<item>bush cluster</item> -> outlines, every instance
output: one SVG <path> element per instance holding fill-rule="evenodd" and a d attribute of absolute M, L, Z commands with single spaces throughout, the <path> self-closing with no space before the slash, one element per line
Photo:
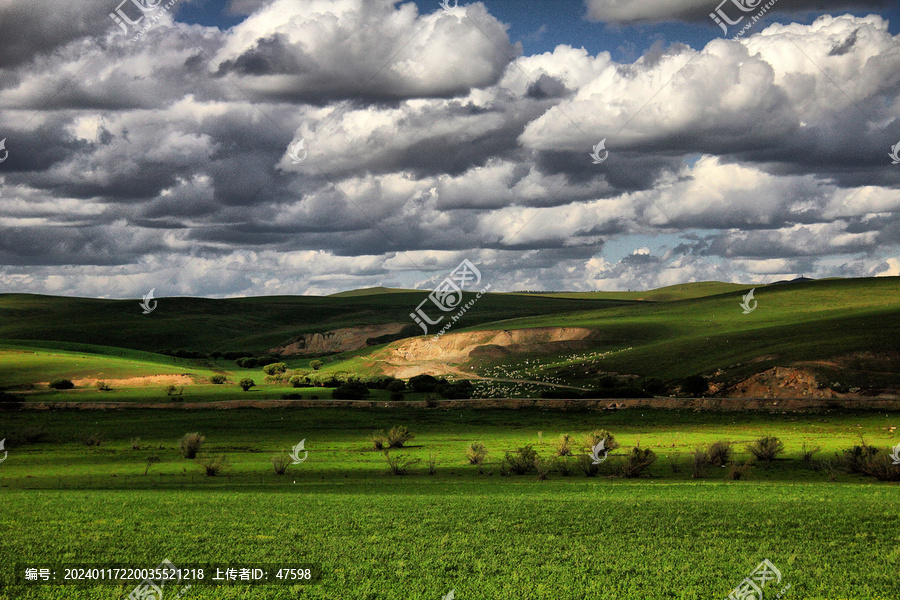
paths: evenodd
<path fill-rule="evenodd" d="M 412 377 L 409 381 L 409 388 L 418 393 L 436 393 L 446 399 L 466 399 L 472 397 L 473 387 L 472 383 L 468 380 L 449 381 L 444 378 L 437 378 L 431 375 L 424 374 Z"/>
<path fill-rule="evenodd" d="M 278 363 L 282 360 L 279 356 L 269 355 L 265 355 L 261 356 L 247 356 L 234 360 L 235 364 L 242 368 L 251 368 L 264 367 L 271 364 Z"/>

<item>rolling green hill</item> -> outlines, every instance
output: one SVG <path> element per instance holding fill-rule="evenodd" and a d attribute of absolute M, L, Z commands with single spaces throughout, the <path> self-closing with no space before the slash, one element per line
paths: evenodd
<path fill-rule="evenodd" d="M 214 351 L 264 351 L 303 333 L 320 333 L 339 328 L 388 323 L 414 324 L 409 316 L 429 292 L 399 292 L 345 297 L 276 296 L 233 299 L 208 299 L 183 297 L 159 298 L 156 310 L 144 316 L 137 300 L 105 300 L 20 294 L 0 294 L 0 340 L 38 340 L 83 343 L 158 352 L 162 350 L 189 350 L 207 353 Z M 616 307 L 628 303 L 621 301 L 487 295 L 478 301 L 478 308 L 465 316 L 462 325 L 473 326 L 505 319 L 548 314 L 563 314 L 588 308 Z M 466 293 L 466 301 L 475 295 Z"/>
<path fill-rule="evenodd" d="M 585 327 L 597 330 L 602 338 L 594 344 L 597 352 L 615 352 L 596 360 L 584 354 L 570 360 L 558 359 L 557 366 L 591 364 L 600 370 L 658 376 L 669 380 L 730 367 L 734 378 L 742 378 L 774 366 L 804 361 L 834 362 L 821 366 L 840 370 L 855 369 L 858 375 L 868 371 L 875 380 L 899 382 L 897 361 L 900 356 L 900 277 L 837 279 L 757 287 L 755 294 L 757 309 L 745 315 L 740 306 L 744 290 L 712 296 L 660 303 L 641 303 L 602 310 L 518 319 L 483 327 L 494 329 L 511 329 L 541 327 Z M 556 369 L 571 381 L 587 383 L 596 378 L 580 369 Z"/>
<path fill-rule="evenodd" d="M 730 384 L 775 366 L 802 364 L 857 386 L 883 389 L 900 388 L 900 277 L 810 281 L 756 287 L 756 310 L 744 315 L 740 303 L 747 287 L 709 282 L 640 293 L 644 300 L 561 294 L 488 294 L 480 299 L 450 333 L 554 327 L 589 328 L 597 333 L 576 351 L 563 346 L 518 347 L 514 353 L 484 354 L 466 364 L 467 370 L 496 375 L 499 366 L 508 377 L 561 382 L 591 388 L 608 372 L 659 377 L 670 383 L 692 374 L 717 375 Z M 411 323 L 409 315 L 428 293 L 392 291 L 369 293 L 336 297 L 266 297 L 220 300 L 193 298 L 161 298 L 156 311 L 144 316 L 137 302 L 26 295 L 0 295 L 0 380 L 8 384 L 50 380 L 46 373 L 71 372 L 74 363 L 84 367 L 81 378 L 106 373 L 137 376 L 190 371 L 200 374 L 235 368 L 232 361 L 182 361 L 154 353 L 164 350 L 190 350 L 199 352 L 264 351 L 302 333 L 319 333 L 338 328 L 389 323 Z M 374 346 L 327 359 L 326 370 L 372 371 L 399 341 L 387 346 Z M 432 344 L 439 362 L 442 342 L 453 343 L 454 337 Z M 40 361 L 40 378 L 26 372 Z M 27 360 L 16 352 L 42 350 Z M 82 363 L 73 359 L 86 353 L 94 357 Z M 306 368 L 309 362 L 295 361 L 291 368 Z M 110 365 L 99 364 L 108 356 Z"/>
<path fill-rule="evenodd" d="M 756 287 L 765 287 L 746 284 L 739 284 L 710 281 L 681 284 L 669 286 L 647 291 L 609 292 L 561 292 L 526 294 L 520 295 L 527 295 L 559 298 L 622 300 L 657 302 L 664 302 L 702 297 L 740 291 L 747 291 Z"/>

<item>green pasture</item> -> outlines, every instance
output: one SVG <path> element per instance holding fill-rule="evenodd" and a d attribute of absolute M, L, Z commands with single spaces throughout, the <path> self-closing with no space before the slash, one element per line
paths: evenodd
<path fill-rule="evenodd" d="M 14 560 L 54 563 L 126 562 L 153 567 L 167 557 L 174 563 L 313 563 L 320 566 L 324 578 L 315 585 L 219 588 L 195 585 L 184 594 L 186 599 L 441 599 L 453 588 L 456 599 L 514 599 L 695 600 L 724 597 L 765 558 L 780 568 L 788 600 L 894 600 L 900 551 L 900 486 L 845 474 L 833 481 L 799 457 L 802 443 L 822 446 L 821 459 L 861 440 L 884 448 L 897 443 L 900 413 L 850 412 L 797 415 L 647 410 L 601 412 L 282 409 L 217 411 L 66 411 L 2 413 L 0 434 L 12 439 L 41 427 L 45 437 L 30 444 L 7 444 L 9 458 L 0 465 L 0 534 L 7 559 L 0 571 L 7 578 Z M 531 475 L 500 477 L 496 464 L 503 452 L 531 442 L 546 457 L 560 433 L 580 434 L 594 428 L 608 428 L 623 445 L 597 478 L 552 473 L 546 482 Z M 725 438 L 739 445 L 765 433 L 783 438 L 787 453 L 768 467 L 756 466 L 745 481 L 729 481 L 718 471 L 700 480 L 670 469 L 698 444 Z M 404 478 L 388 474 L 383 456 L 367 447 L 369 433 L 404 423 L 417 435 L 405 449 L 393 451 L 423 460 Z M 123 599 L 134 586 L 0 588 L 0 599 Z M 207 435 L 205 454 L 229 456 L 228 476 L 206 477 L 196 462 L 180 457 L 176 439 L 189 430 Z M 637 444 L 655 449 L 660 458 L 640 480 L 626 480 L 612 474 L 621 454 Z M 291 447 L 304 438 L 309 459 L 280 476 L 271 468 L 271 454 Z M 486 443 L 490 455 L 482 468 L 466 464 L 464 446 L 475 440 Z M 82 437 L 101 431 L 105 435 L 100 447 L 86 447 Z M 432 454 L 438 462 L 435 475 L 429 475 L 425 464 Z M 162 458 L 143 475 L 149 453 Z"/>
<path fill-rule="evenodd" d="M 227 455 L 233 482 L 281 481 L 271 466 L 271 457 L 305 439 L 310 456 L 300 469 L 288 469 L 303 478 L 385 480 L 388 467 L 382 454 L 372 450 L 369 438 L 373 432 L 404 424 L 417 436 L 398 453 L 422 460 L 411 470 L 415 476 L 423 476 L 432 455 L 438 463 L 434 477 L 455 480 L 459 477 L 499 477 L 499 463 L 505 452 L 531 443 L 542 457 L 553 457 L 560 434 L 568 433 L 576 437 L 575 454 L 583 454 L 582 436 L 593 429 L 609 429 L 622 446 L 603 466 L 606 475 L 613 475 L 623 455 L 635 446 L 652 448 L 659 458 L 651 468 L 652 479 L 691 480 L 688 457 L 697 446 L 724 439 L 735 444 L 736 461 L 750 459 L 743 445 L 763 435 L 775 435 L 784 441 L 787 451 L 769 467 L 760 465 L 752 470 L 751 481 L 828 481 L 825 473 L 800 459 L 803 445 L 822 448 L 816 459 L 833 458 L 834 454 L 863 440 L 886 451 L 900 441 L 900 414 L 876 412 L 824 412 L 815 414 L 703 413 L 684 410 L 632 409 L 618 411 L 454 410 L 399 408 L 381 409 L 312 409 L 304 408 L 180 411 L 158 410 L 81 411 L 74 410 L 0 412 L 0 439 L 6 438 L 10 458 L 0 465 L 0 484 L 77 487 L 88 477 L 127 477 L 130 485 L 139 485 L 149 455 L 161 458 L 148 471 L 165 482 L 180 485 L 203 473 L 199 463 L 181 458 L 177 442 L 184 433 L 199 431 L 207 437 L 203 450 L 207 456 Z M 484 442 L 489 452 L 486 464 L 473 468 L 464 457 L 468 443 Z M 35 443 L 19 443 L 25 432 L 41 431 L 42 435 Z M 103 440 L 99 446 L 87 447 L 84 440 L 95 433 Z M 711 470 L 709 478 L 724 480 L 725 471 Z M 869 481 L 863 477 L 839 476 L 839 481 Z M 140 438 L 137 451 L 132 448 L 134 438 Z M 684 467 L 673 473 L 671 462 Z M 148 476 L 148 486 L 159 482 Z M 512 476 L 509 481 L 531 478 Z M 121 484 L 107 479 L 104 485 Z"/>

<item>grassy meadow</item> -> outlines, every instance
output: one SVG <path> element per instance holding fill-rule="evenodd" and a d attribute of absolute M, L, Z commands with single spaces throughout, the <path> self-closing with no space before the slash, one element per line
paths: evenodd
<path fill-rule="evenodd" d="M 127 562 L 154 566 L 167 556 L 175 563 L 313 563 L 322 567 L 323 579 L 314 585 L 221 588 L 193 586 L 186 598 L 440 598 L 454 588 L 457 598 L 600 598 L 634 600 L 652 598 L 723 598 L 766 557 L 779 567 L 794 599 L 894 599 L 897 561 L 900 556 L 900 487 L 858 475 L 830 474 L 819 462 L 862 440 L 884 449 L 897 443 L 900 414 L 873 412 L 792 415 L 651 410 L 602 412 L 301 409 L 241 410 L 191 412 L 146 410 L 18 412 L 3 415 L 3 434 L 13 441 L 24 432 L 39 439 L 7 446 L 9 457 L 0 467 L 4 504 L 0 527 L 7 555 L 37 562 Z M 542 457 L 553 457 L 560 434 L 574 434 L 580 455 L 582 434 L 600 427 L 611 431 L 622 447 L 611 454 L 596 477 L 552 471 L 544 482 L 534 474 L 500 476 L 499 462 L 505 452 L 530 443 Z M 725 469 L 710 467 L 702 478 L 691 478 L 690 455 L 697 445 L 724 439 L 735 443 L 736 461 L 750 458 L 742 446 L 764 434 L 782 438 L 786 451 L 770 465 L 758 464 L 740 481 L 728 480 Z M 383 454 L 370 449 L 371 432 L 406 424 L 417 437 L 391 453 L 419 460 L 404 477 L 390 474 Z M 95 587 L 49 587 L 1 591 L 0 598 L 123 598 L 132 587 L 111 585 Z M 659 459 L 638 479 L 626 479 L 616 473 L 624 456 L 636 445 L 654 450 Z M 270 459 L 305 438 L 309 459 L 277 476 Z M 176 445 L 181 434 L 199 430 L 207 437 L 199 459 L 184 459 Z M 483 466 L 468 465 L 464 450 L 472 440 L 484 443 L 489 453 Z M 210 478 L 200 466 L 204 458 L 225 455 L 226 471 Z M 803 446 L 822 448 L 810 463 L 800 458 Z M 103 439 L 98 447 L 84 444 L 91 435 Z M 147 468 L 148 456 L 160 458 Z"/>
<path fill-rule="evenodd" d="M 314 563 L 322 569 L 321 582 L 297 586 L 193 586 L 181 597 L 203 599 L 440 600 L 454 590 L 455 599 L 722 600 L 766 558 L 780 568 L 790 600 L 896 600 L 900 549 L 900 485 L 838 468 L 844 450 L 866 443 L 884 455 L 900 442 L 900 412 L 826 410 L 815 413 L 723 412 L 635 409 L 602 412 L 412 408 L 140 409 L 78 410 L 65 403 L 114 401 L 183 403 L 332 397 L 332 387 L 291 387 L 284 381 L 266 381 L 262 368 L 243 368 L 220 354 L 234 351 L 261 354 L 302 334 L 363 325 L 405 322 L 426 293 L 401 290 L 365 290 L 324 298 L 160 299 L 157 311 L 143 316 L 136 302 L 0 294 L 0 390 L 52 409 L 0 410 L 0 435 L 8 455 L 0 464 L 0 532 L 5 556 L 0 575 L 7 584 L 15 561 L 64 564 L 118 562 L 152 568 L 167 558 L 177 565 L 205 563 Z M 659 378 L 669 387 L 696 373 L 730 383 L 775 366 L 802 366 L 831 381 L 873 392 L 900 388 L 900 278 L 876 278 L 759 286 L 756 311 L 744 315 L 738 306 L 748 287 L 711 282 L 616 294 L 487 294 L 454 327 L 451 333 L 537 327 L 585 327 L 597 332 L 589 344 L 574 348 L 543 346 L 475 357 L 459 366 L 467 372 L 508 381 L 484 383 L 515 396 L 538 396 L 542 382 L 595 388 L 606 373 Z M 320 359 L 320 372 L 374 375 L 390 343 L 330 355 L 284 357 L 288 370 L 308 373 Z M 0 600 L 124 599 L 134 586 L 130 585 L 18 587 L 0 586 Z M 372 434 L 406 425 L 416 437 L 387 456 L 411 461 L 404 475 L 391 473 L 385 454 L 372 449 Z M 588 431 L 609 430 L 619 445 L 590 477 L 579 466 Z M 733 468 L 749 468 L 736 480 L 731 465 L 693 468 L 694 451 L 718 441 L 731 443 Z M 547 473 L 512 474 L 502 464 L 506 454 L 531 444 Z M 754 461 L 746 446 L 762 436 L 777 436 L 785 448 L 771 463 Z M 655 461 L 635 479 L 622 476 L 634 448 L 653 450 Z M 272 462 L 303 439 L 309 458 L 277 475 Z M 194 431 L 206 437 L 198 458 L 184 458 L 178 439 Z M 470 465 L 465 449 L 474 441 L 488 449 L 484 464 Z M 46 386 L 55 379 L 74 379 L 76 388 L 59 392 Z M 562 435 L 571 434 L 570 456 L 557 456 Z M 371 389 L 369 399 L 390 402 L 388 390 Z M 236 383 L 247 376 L 258 384 L 244 393 Z M 165 388 L 168 380 L 183 382 L 173 397 Z M 404 400 L 425 400 L 425 394 L 406 391 Z M 94 380 L 114 382 L 110 390 L 97 390 Z M 176 358 L 174 350 L 198 353 L 194 358 Z M 212 385 L 212 375 L 225 375 L 227 384 Z M 222 468 L 211 477 L 205 465 L 218 463 Z"/>

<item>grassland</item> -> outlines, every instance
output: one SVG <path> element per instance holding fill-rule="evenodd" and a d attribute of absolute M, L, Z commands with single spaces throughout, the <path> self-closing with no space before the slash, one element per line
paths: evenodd
<path fill-rule="evenodd" d="M 7 459 L 0 464 L 0 533 L 5 557 L 38 562 L 127 562 L 151 567 L 168 557 L 175 563 L 318 563 L 325 574 L 320 584 L 296 587 L 220 588 L 194 586 L 184 598 L 368 600 L 385 599 L 438 600 L 454 588 L 458 599 L 538 599 L 695 600 L 724 597 L 766 557 L 782 570 L 789 600 L 895 600 L 900 548 L 900 485 L 833 471 L 825 461 L 862 440 L 885 451 L 900 442 L 900 413 L 827 411 L 819 414 L 722 413 L 636 409 L 607 412 L 398 409 L 0 411 L 0 439 L 6 439 Z M 737 306 L 746 290 L 726 284 L 698 284 L 639 297 L 567 298 L 509 294 L 485 295 L 453 331 L 539 327 L 587 327 L 600 333 L 589 349 L 529 352 L 466 364 L 485 374 L 591 386 L 607 371 L 677 380 L 689 374 L 721 371 L 740 379 L 773 365 L 810 364 L 873 387 L 896 385 L 900 332 L 900 278 L 799 283 L 757 288 L 758 309 L 745 316 Z M 63 393 L 30 386 L 57 378 L 126 380 L 186 375 L 198 383 L 185 386 L 180 402 L 279 398 L 286 393 L 329 398 L 331 390 L 263 383 L 263 372 L 217 358 L 180 359 L 155 352 L 162 349 L 263 351 L 296 335 L 340 327 L 405 321 L 424 293 L 374 289 L 338 298 L 164 299 L 150 316 L 129 302 L 8 295 L 0 298 L 0 388 L 18 388 L 27 399 L 49 401 L 167 401 L 162 385 L 117 384 L 108 392 L 87 385 Z M 528 443 L 549 460 L 561 433 L 574 434 L 580 446 L 584 432 L 608 428 L 622 445 L 592 478 L 554 471 L 542 482 L 533 474 L 500 476 L 502 455 Z M 744 445 L 765 434 L 783 439 L 787 451 L 770 465 L 756 464 L 740 482 L 727 478 L 728 468 L 708 468 L 703 478 L 693 479 L 689 462 L 694 448 L 722 439 L 733 443 L 738 463 L 750 459 Z M 0 599 L 123 599 L 132 586 L 0 588 Z M 406 425 L 417 435 L 399 454 L 418 461 L 404 477 L 389 474 L 384 455 L 371 449 L 369 435 L 396 425 Z M 323 357 L 323 372 L 372 373 L 380 345 Z M 626 453 L 634 447 L 651 448 L 659 458 L 640 479 L 623 479 L 618 472 Z M 271 458 L 305 439 L 310 458 L 277 476 Z M 201 458 L 188 461 L 178 451 L 177 439 L 194 430 L 207 436 Z M 482 466 L 468 465 L 464 449 L 472 441 L 484 442 L 490 454 Z M 227 468 L 217 477 L 206 477 L 201 461 L 225 455 Z M 291 357 L 289 369 L 311 370 L 311 357 Z M 251 376 L 260 385 L 244 393 L 233 382 Z M 212 373 L 226 374 L 229 385 L 205 384 Z M 812 462 L 801 459 L 802 448 L 821 448 Z M 7 576 L 13 559 L 5 558 L 0 574 Z M 373 389 L 373 398 L 386 400 L 387 392 Z"/>
<path fill-rule="evenodd" d="M 10 458 L 0 466 L 3 503 L 0 526 L 6 556 L 43 562 L 130 562 L 154 566 L 167 556 L 177 564 L 204 562 L 310 562 L 322 565 L 323 581 L 306 587 L 214 588 L 194 586 L 187 598 L 438 599 L 454 588 L 457 598 L 615 599 L 620 600 L 722 598 L 765 557 L 775 562 L 791 587 L 787 599 L 895 599 L 900 486 L 843 474 L 834 481 L 799 457 L 801 443 L 822 445 L 822 458 L 859 441 L 860 436 L 882 448 L 897 443 L 900 414 L 867 412 L 808 415 L 729 414 L 676 411 L 561 413 L 534 411 L 444 411 L 296 410 L 183 412 L 156 411 L 13 413 L 2 417 L 9 436 L 41 426 L 45 439 L 29 445 L 9 446 Z M 496 464 L 504 451 L 529 443 L 550 457 L 556 436 L 602 427 L 613 431 L 625 450 L 638 443 L 659 453 L 647 479 L 627 480 L 612 476 L 618 457 L 611 458 L 598 478 L 552 474 L 547 482 L 530 475 L 500 477 Z M 695 480 L 685 471 L 673 473 L 671 463 L 684 463 L 694 445 L 724 438 L 741 444 L 765 433 L 785 439 L 787 452 L 770 467 L 757 466 L 746 481 L 727 481 L 720 471 Z M 383 457 L 367 447 L 369 432 L 405 423 L 418 435 L 401 453 L 423 459 L 406 478 L 387 474 Z M 207 435 L 207 454 L 229 456 L 229 477 L 206 477 L 196 462 L 182 458 L 175 447 L 180 434 L 198 430 Z M 0 591 L 0 598 L 123 598 L 130 586 Z M 270 456 L 305 438 L 310 458 L 280 477 L 271 469 Z M 487 465 L 468 466 L 463 450 L 476 439 L 489 446 Z M 100 447 L 85 447 L 81 436 L 104 432 Z M 432 454 L 438 462 L 435 475 L 428 475 L 425 463 Z M 143 475 L 149 453 L 162 458 Z"/>
<path fill-rule="evenodd" d="M 157 309 L 147 315 L 143 315 L 137 300 L 105 300 L 17 294 L 0 294 L 0 340 L 40 340 L 109 346 L 154 352 L 165 350 L 188 350 L 204 352 L 263 351 L 283 343 L 300 334 L 323 332 L 339 328 L 392 323 L 412 323 L 409 315 L 427 296 L 428 292 L 401 292 L 343 297 L 276 296 L 218 300 L 181 297 L 158 299 Z M 465 324 L 474 325 L 517 317 L 563 313 L 592 307 L 619 306 L 625 301 L 565 299 L 490 295 L 479 300 L 478 309 L 468 316 Z M 475 295 L 466 293 L 466 301 Z"/>

